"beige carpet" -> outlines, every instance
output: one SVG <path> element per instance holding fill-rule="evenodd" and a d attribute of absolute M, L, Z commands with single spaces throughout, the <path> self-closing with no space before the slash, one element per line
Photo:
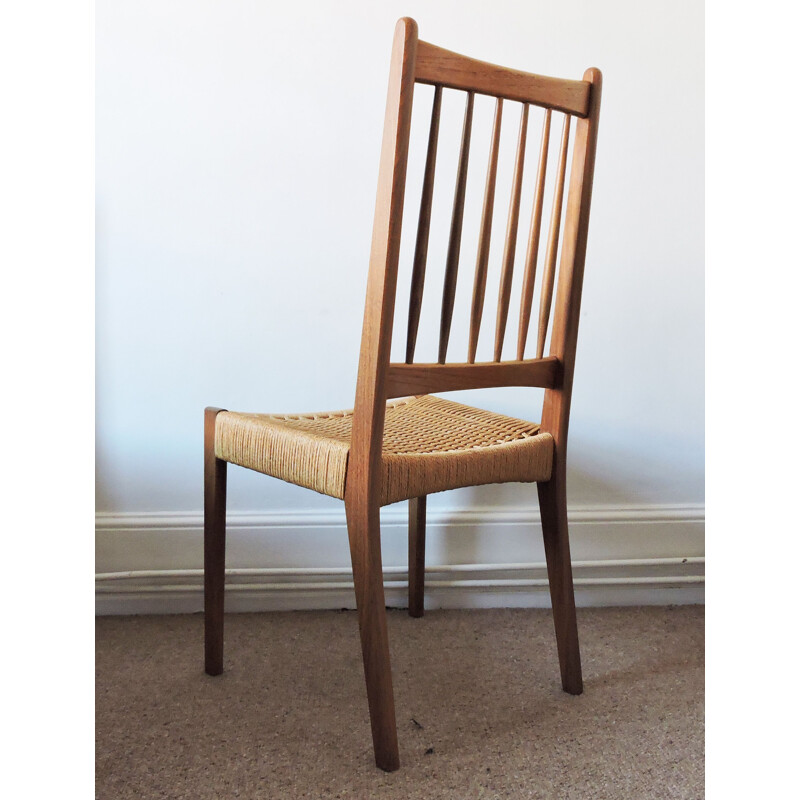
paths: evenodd
<path fill-rule="evenodd" d="M 396 798 L 595 798 L 600 799 L 699 798 L 703 796 L 703 682 L 704 616 L 702 607 L 579 609 L 585 688 L 583 696 L 573 697 L 561 692 L 550 612 L 535 610 L 432 611 L 415 621 L 399 610 L 388 614 L 402 767 L 391 775 L 374 768 L 355 612 L 306 612 L 229 615 L 226 622 L 226 674 L 215 679 L 203 675 L 201 616 L 111 617 L 97 619 L 97 797 L 106 800 L 133 798 Z"/>

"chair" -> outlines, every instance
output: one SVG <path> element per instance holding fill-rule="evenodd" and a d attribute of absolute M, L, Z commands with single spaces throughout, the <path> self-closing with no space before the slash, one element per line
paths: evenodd
<path fill-rule="evenodd" d="M 512 70 L 468 58 L 418 40 L 416 22 L 405 17 L 397 23 L 393 47 L 354 410 L 317 414 L 278 415 L 237 413 L 211 407 L 205 410 L 205 669 L 210 676 L 222 673 L 226 476 L 228 461 L 344 500 L 376 765 L 386 771 L 398 769 L 399 759 L 382 578 L 379 508 L 390 503 L 409 500 L 409 613 L 423 615 L 426 495 L 463 486 L 508 482 L 537 482 L 562 686 L 567 693 L 581 694 L 582 680 L 568 536 L 566 497 L 566 448 L 601 92 L 601 73 L 589 68 L 581 81 L 556 79 Z M 414 363 L 425 274 L 443 89 L 464 93 L 465 111 L 444 280 L 437 363 Z M 473 289 L 466 363 L 447 362 L 459 259 L 475 93 L 496 97 Z M 405 363 L 390 363 L 390 356 L 414 83 L 433 84 L 433 100 L 411 281 Z M 493 362 L 475 362 L 483 311 L 503 109 L 508 100 L 520 103 L 520 126 L 499 288 Z M 511 294 L 530 104 L 543 108 L 543 130 L 524 268 L 515 360 L 501 360 Z M 500 386 L 542 387 L 545 391 L 540 425 L 447 401 L 430 393 Z M 525 358 L 537 266 L 552 116 L 564 117 L 553 187 L 552 211 L 542 267 L 536 358 Z M 571 126 L 575 131 L 566 210 L 562 213 Z M 555 301 L 549 355 L 543 356 L 555 286 Z M 562 215 L 564 220 L 559 267 L 556 271 Z"/>

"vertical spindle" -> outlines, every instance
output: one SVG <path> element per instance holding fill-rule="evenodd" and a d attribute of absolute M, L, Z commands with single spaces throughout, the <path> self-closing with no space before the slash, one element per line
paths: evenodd
<path fill-rule="evenodd" d="M 529 107 L 527 103 L 523 103 L 522 108 L 519 134 L 506 235 L 505 245 L 498 300 L 498 308 L 494 352 L 494 360 L 498 363 L 501 359 L 507 320 L 513 276 L 513 272 L 518 226 L 527 131 L 527 127 Z"/>
<path fill-rule="evenodd" d="M 419 324 L 426 266 L 430 227 L 430 222 L 437 150 L 442 91 L 441 85 L 435 86 L 425 168 L 421 198 L 410 294 L 406 354 L 406 363 L 412 363 L 414 354 Z"/>
<path fill-rule="evenodd" d="M 472 302 L 468 356 L 468 363 L 474 363 L 475 359 L 484 304 L 488 265 L 498 160 L 503 104 L 503 98 L 497 98 L 487 173 L 477 257 Z"/>
<path fill-rule="evenodd" d="M 559 159 L 557 179 L 554 195 L 547 246 L 540 305 L 537 345 L 537 358 L 542 358 L 548 329 L 552 298 L 561 221 L 566 168 L 570 129 L 570 115 L 565 115 Z"/>
<path fill-rule="evenodd" d="M 464 119 L 453 209 L 445 270 L 441 317 L 438 359 L 439 363 L 445 363 L 453 314 L 460 251 L 469 156 L 469 151 L 474 102 L 474 91 L 468 91 Z"/>
<path fill-rule="evenodd" d="M 541 227 L 544 191 L 545 186 L 551 121 L 551 109 L 545 110 L 535 192 L 526 257 L 526 263 L 521 298 L 520 316 L 517 347 L 517 359 L 523 361 L 530 320 L 535 282 Z"/>

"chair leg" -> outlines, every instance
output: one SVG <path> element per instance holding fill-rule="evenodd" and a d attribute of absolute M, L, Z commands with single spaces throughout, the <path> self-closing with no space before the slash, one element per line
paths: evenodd
<path fill-rule="evenodd" d="M 425 558 L 426 516 L 426 496 L 409 499 L 409 584 L 408 588 L 409 610 L 409 615 L 416 618 L 422 617 L 424 613 L 424 580 Z"/>
<path fill-rule="evenodd" d="M 219 409 L 207 408 L 205 414 L 204 491 L 204 570 L 205 604 L 205 670 L 208 675 L 220 675 L 223 670 L 224 583 L 225 577 L 226 497 L 227 462 L 216 458 L 214 449 L 215 419 Z"/>
<path fill-rule="evenodd" d="M 399 768 L 399 755 L 393 694 L 381 559 L 379 508 L 359 498 L 345 503 L 352 562 L 364 668 L 376 765 L 386 771 L 393 771 Z"/>
<path fill-rule="evenodd" d="M 583 688 L 572 573 L 568 532 L 565 483 L 563 476 L 558 476 L 554 471 L 554 476 L 549 482 L 537 484 L 549 581 L 563 691 L 576 695 L 582 693 Z"/>

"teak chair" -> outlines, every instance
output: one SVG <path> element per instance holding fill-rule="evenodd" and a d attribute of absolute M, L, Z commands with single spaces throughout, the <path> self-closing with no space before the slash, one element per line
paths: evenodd
<path fill-rule="evenodd" d="M 601 92 L 601 73 L 589 68 L 581 81 L 563 80 L 512 70 L 468 58 L 418 40 L 416 22 L 406 17 L 397 22 L 393 46 L 354 410 L 308 415 L 242 414 L 209 407 L 205 413 L 205 669 L 210 676 L 222 673 L 226 478 L 228 461 L 344 500 L 376 765 L 387 771 L 398 769 L 399 761 L 382 576 L 379 509 L 383 505 L 409 499 L 409 613 L 423 615 L 426 495 L 463 486 L 508 482 L 537 482 L 545 549 L 563 690 L 574 695 L 583 691 L 568 536 L 566 496 L 566 448 Z M 443 89 L 463 91 L 466 104 L 444 281 L 438 363 L 414 363 L 426 263 L 441 104 Z M 496 98 L 471 311 L 467 363 L 447 363 L 459 257 L 474 99 L 476 92 Z M 416 82 L 435 86 L 412 273 L 405 363 L 389 363 L 413 96 Z M 521 118 L 500 284 L 493 362 L 475 363 L 485 290 L 503 105 L 508 100 L 520 102 Z M 530 104 L 544 108 L 543 132 L 522 286 L 516 360 L 502 361 L 518 227 L 528 114 Z M 449 402 L 429 393 L 500 386 L 544 387 L 545 391 L 540 425 Z M 553 207 L 542 270 L 536 358 L 525 358 L 539 244 L 551 122 L 554 113 L 564 117 L 553 192 Z M 555 279 L 570 131 L 575 129 L 549 353 L 544 357 Z"/>

